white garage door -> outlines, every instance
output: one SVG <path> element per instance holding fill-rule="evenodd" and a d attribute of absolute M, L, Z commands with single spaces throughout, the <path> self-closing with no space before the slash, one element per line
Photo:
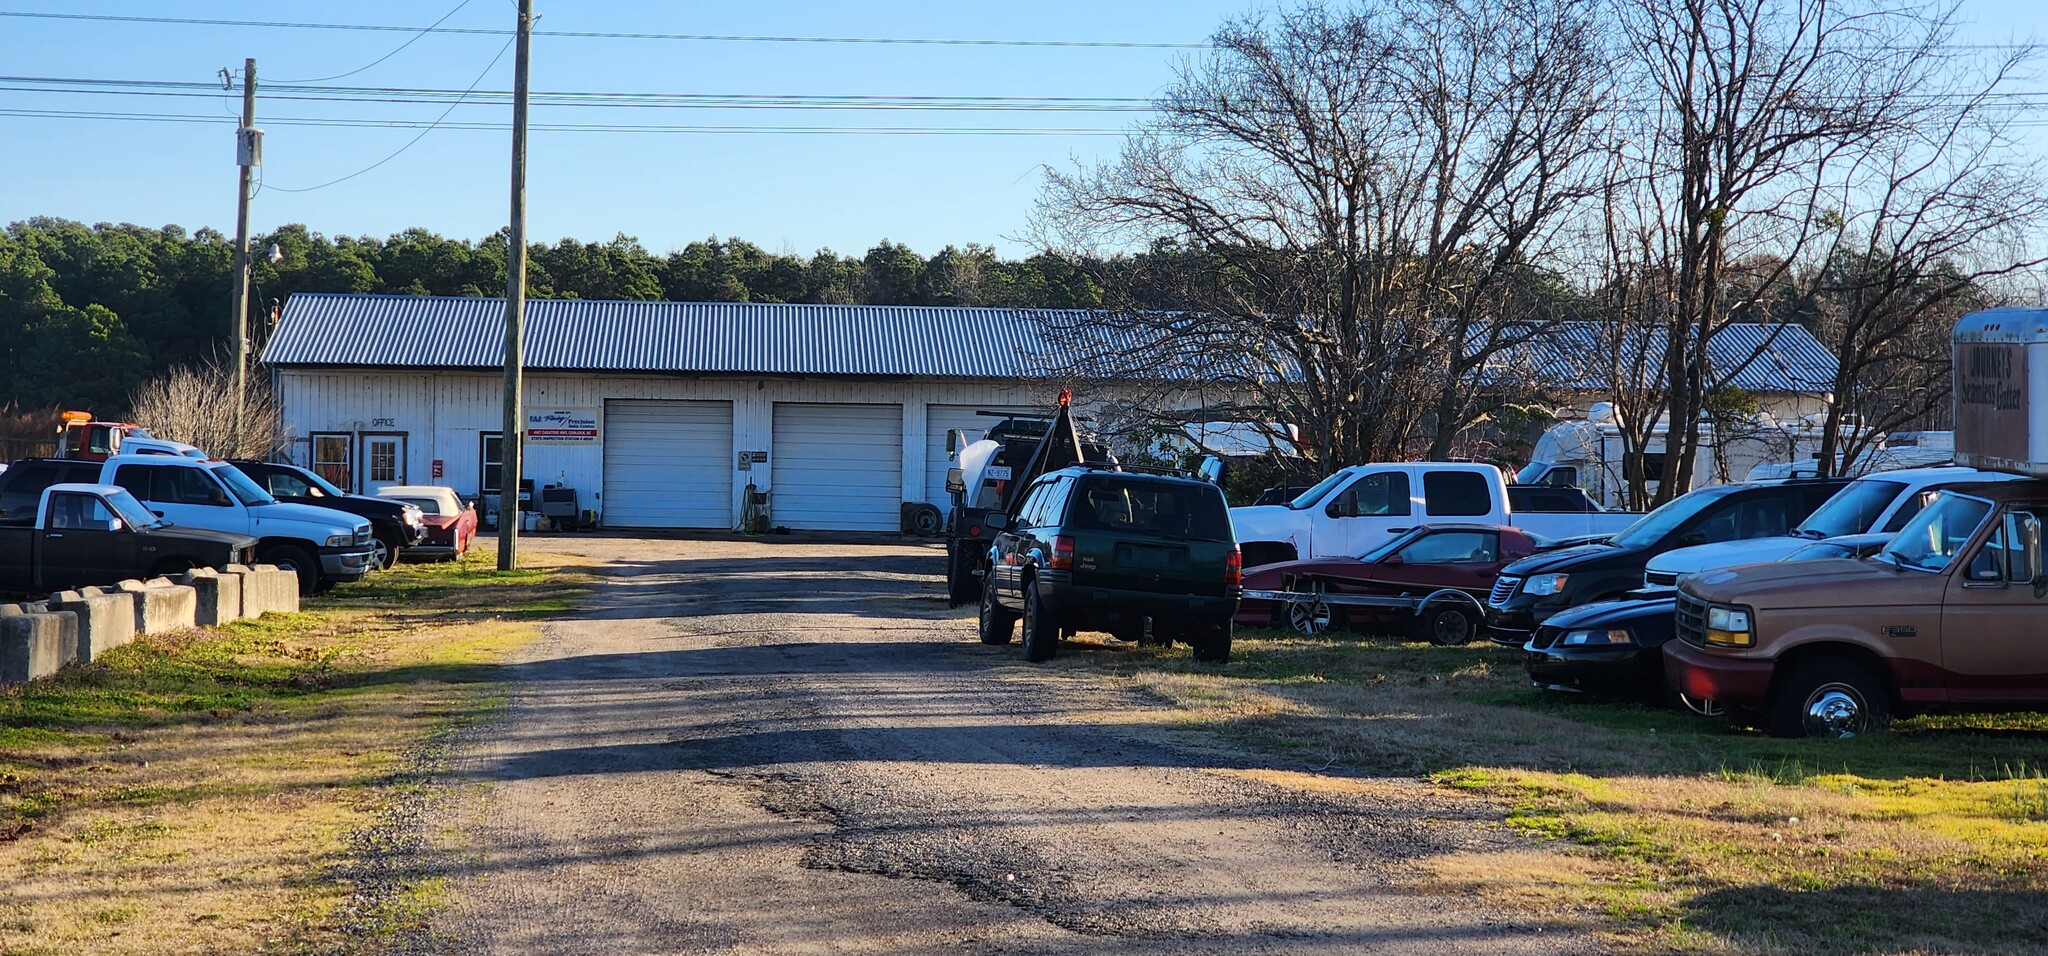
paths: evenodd
<path fill-rule="evenodd" d="M 1043 410 L 1036 411 L 997 405 L 984 406 L 928 405 L 927 410 L 926 470 L 923 500 L 936 506 L 942 515 L 950 512 L 951 498 L 945 487 L 945 474 L 955 463 L 948 458 L 947 433 L 950 429 L 974 429 L 983 431 L 1001 422 L 1001 418 L 979 415 L 981 410 L 1026 414 L 1043 414 Z"/>
<path fill-rule="evenodd" d="M 900 528 L 902 433 L 902 408 L 897 405 L 811 404 L 778 403 L 774 406 L 771 516 L 774 524 L 795 529 L 893 531 Z"/>
<path fill-rule="evenodd" d="M 608 527 L 730 529 L 733 525 L 733 406 L 731 402 L 610 400 L 605 403 L 602 520 Z"/>

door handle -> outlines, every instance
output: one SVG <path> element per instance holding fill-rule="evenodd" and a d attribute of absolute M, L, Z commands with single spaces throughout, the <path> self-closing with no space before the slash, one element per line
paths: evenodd
<path fill-rule="evenodd" d="M 45 539 L 60 539 L 64 537 L 63 533 L 49 532 L 45 532 Z"/>

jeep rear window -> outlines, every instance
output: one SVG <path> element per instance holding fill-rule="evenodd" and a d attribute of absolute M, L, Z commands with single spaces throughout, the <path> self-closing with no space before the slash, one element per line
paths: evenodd
<path fill-rule="evenodd" d="M 1078 528 L 1160 535 L 1171 538 L 1216 541 L 1232 541 L 1230 522 L 1222 497 L 1212 486 L 1096 477 L 1081 483 L 1072 495 L 1071 524 Z"/>

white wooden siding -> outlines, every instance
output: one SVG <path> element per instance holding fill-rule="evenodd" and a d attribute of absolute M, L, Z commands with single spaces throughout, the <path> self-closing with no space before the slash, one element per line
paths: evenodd
<path fill-rule="evenodd" d="M 1041 383 L 1021 388 L 1005 383 L 977 382 L 687 378 L 529 372 L 524 400 L 528 407 L 603 407 L 608 399 L 727 401 L 733 403 L 732 490 L 727 528 L 736 523 L 745 486 L 774 489 L 773 406 L 778 402 L 900 405 L 902 421 L 899 500 L 944 503 L 943 464 L 939 483 L 929 487 L 927 405 L 951 405 L 996 408 L 1049 406 L 1053 390 Z M 407 434 L 407 473 L 415 482 L 446 485 L 471 498 L 479 491 L 479 434 L 502 429 L 502 376 L 494 372 L 374 372 L 355 370 L 285 369 L 274 373 L 292 444 L 286 456 L 299 464 L 310 464 L 312 432 L 399 432 Z M 538 485 L 557 483 L 577 488 L 583 508 L 604 512 L 602 492 L 603 450 L 601 445 L 528 445 L 524 473 Z M 770 461 L 738 470 L 737 451 L 767 452 Z M 359 439 L 352 454 L 355 469 L 363 466 Z M 431 478 L 431 463 L 443 461 L 443 477 Z"/>

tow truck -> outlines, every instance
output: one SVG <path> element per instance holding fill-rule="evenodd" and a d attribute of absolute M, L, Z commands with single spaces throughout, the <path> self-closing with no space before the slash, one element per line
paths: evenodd
<path fill-rule="evenodd" d="M 144 427 L 135 423 L 97 420 L 91 412 L 72 410 L 62 412 L 58 440 L 57 458 L 102 461 L 111 456 L 122 453 L 122 445 L 129 439 L 154 440 L 154 436 Z"/>
<path fill-rule="evenodd" d="M 947 439 L 958 466 L 948 469 L 946 483 L 952 506 L 945 527 L 947 548 L 947 587 L 951 607 L 978 602 L 988 567 L 989 551 L 998 533 L 986 520 L 991 513 L 1013 514 L 1025 490 L 1041 475 L 1075 464 L 1116 465 L 1116 460 L 1103 443 L 1083 438 L 1072 417 L 1070 390 L 1061 390 L 1051 415 L 1044 417 L 983 413 L 1003 419 L 977 438 L 969 429 L 951 429 Z"/>

